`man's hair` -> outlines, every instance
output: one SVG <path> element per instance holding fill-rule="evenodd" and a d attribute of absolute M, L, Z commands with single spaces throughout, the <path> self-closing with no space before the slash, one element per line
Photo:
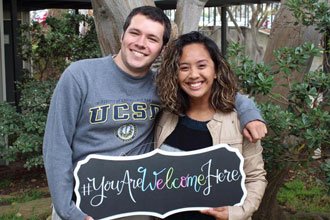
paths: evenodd
<path fill-rule="evenodd" d="M 145 16 L 154 21 L 161 23 L 164 27 L 163 42 L 163 46 L 165 46 L 169 40 L 170 39 L 171 29 L 171 23 L 169 19 L 160 8 L 155 7 L 151 6 L 142 6 L 140 7 L 134 8 L 127 17 L 123 26 L 123 27 L 124 34 L 130 24 L 133 17 L 136 15 L 140 14 Z"/>
<path fill-rule="evenodd" d="M 179 63 L 185 46 L 192 44 L 201 44 L 208 52 L 214 64 L 216 78 L 213 84 L 209 102 L 214 109 L 223 112 L 228 112 L 233 111 L 235 96 L 238 90 L 236 76 L 232 71 L 228 63 L 222 55 L 216 43 L 211 39 L 196 31 L 194 31 L 180 36 L 175 40 L 170 42 L 164 52 L 163 61 L 161 65 L 160 70 L 156 77 L 156 85 L 159 96 L 163 106 L 167 110 L 176 114 L 184 114 L 189 108 L 190 104 L 188 96 L 179 86 L 178 78 L 179 70 L 180 70 Z"/>

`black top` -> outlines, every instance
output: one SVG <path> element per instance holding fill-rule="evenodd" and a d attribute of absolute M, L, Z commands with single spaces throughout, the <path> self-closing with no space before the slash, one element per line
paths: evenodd
<path fill-rule="evenodd" d="M 197 121 L 192 119 L 187 116 L 182 116 L 184 117 L 179 117 L 178 123 L 174 131 L 169 135 L 165 141 L 165 144 L 180 149 L 184 151 L 188 151 L 195 150 L 207 147 L 212 146 L 212 138 L 208 130 L 206 125 L 209 121 L 205 122 Z M 172 215 L 164 219 L 171 220 L 214 220 L 215 218 L 211 216 L 202 214 L 197 211 L 190 211 L 186 212 L 177 213 Z"/>
<path fill-rule="evenodd" d="M 178 123 L 174 131 L 169 135 L 165 141 L 165 144 L 179 149 L 184 151 L 188 151 L 200 149 L 207 147 L 212 146 L 212 138 L 210 134 L 206 125 L 208 121 L 204 122 L 198 121 L 192 119 L 187 116 L 179 117 Z"/>

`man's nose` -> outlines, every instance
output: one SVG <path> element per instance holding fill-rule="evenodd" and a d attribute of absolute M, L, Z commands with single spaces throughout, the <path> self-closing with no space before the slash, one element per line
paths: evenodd
<path fill-rule="evenodd" d="M 146 45 L 146 38 L 143 36 L 141 36 L 137 39 L 136 44 L 137 45 L 140 47 L 145 47 Z"/>

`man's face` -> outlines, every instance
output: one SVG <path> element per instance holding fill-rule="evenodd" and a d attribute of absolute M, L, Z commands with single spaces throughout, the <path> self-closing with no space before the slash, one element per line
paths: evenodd
<path fill-rule="evenodd" d="M 122 37 L 121 42 L 121 49 L 115 59 L 116 64 L 123 70 L 133 76 L 144 76 L 147 72 L 154 61 L 160 53 L 163 45 L 163 41 L 164 27 L 161 23 L 154 21 L 141 14 L 136 14 L 132 19 L 130 24 L 125 32 Z"/>

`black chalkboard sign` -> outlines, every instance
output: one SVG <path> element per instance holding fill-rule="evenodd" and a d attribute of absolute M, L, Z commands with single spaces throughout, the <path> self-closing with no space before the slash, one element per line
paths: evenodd
<path fill-rule="evenodd" d="M 78 163 L 74 171 L 76 203 L 77 207 L 95 219 L 112 219 L 135 215 L 147 215 L 164 218 L 172 214 L 184 211 L 200 210 L 211 207 L 242 205 L 246 197 L 245 180 L 245 175 L 243 171 L 243 158 L 238 150 L 225 144 L 221 144 L 199 150 L 184 152 L 169 152 L 158 149 L 146 154 L 134 156 L 122 156 L 118 157 L 97 155 L 90 155 Z"/>

